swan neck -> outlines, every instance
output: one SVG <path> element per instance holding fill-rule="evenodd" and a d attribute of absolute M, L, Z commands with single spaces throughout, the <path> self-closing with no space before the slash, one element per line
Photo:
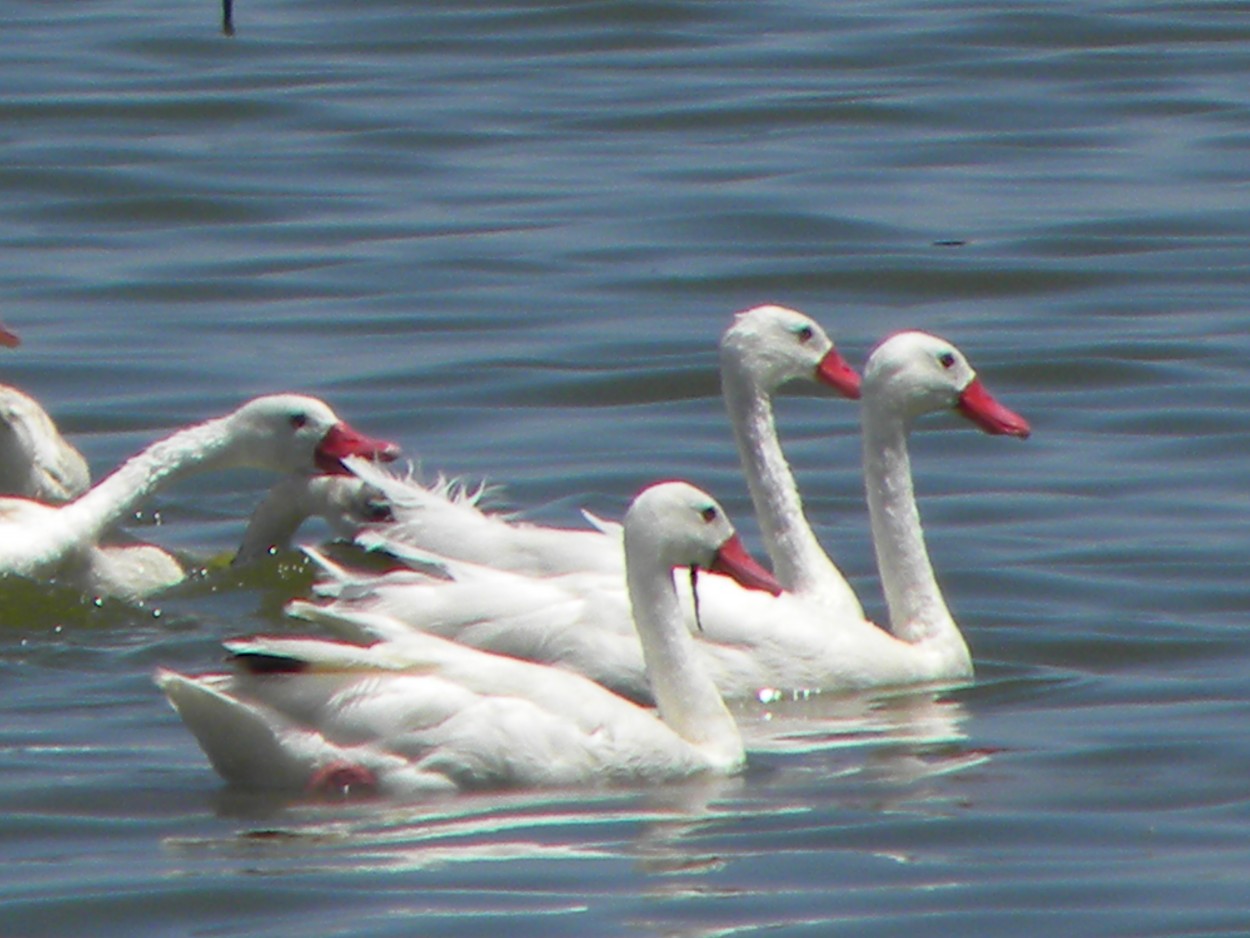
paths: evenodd
<path fill-rule="evenodd" d="M 67 528 L 77 536 L 95 540 L 106 530 L 134 512 L 153 492 L 187 475 L 200 471 L 231 467 L 236 464 L 228 427 L 229 418 L 220 418 L 179 431 L 151 445 L 128 460 L 84 495 L 62 508 Z"/>
<path fill-rule="evenodd" d="M 273 487 L 253 512 L 244 533 L 234 560 L 235 564 L 251 563 L 265 555 L 272 549 L 287 549 L 300 526 L 313 512 L 308 491 L 309 480 L 302 476 L 289 479 Z"/>
<path fill-rule="evenodd" d="M 806 517 L 796 481 L 782 450 L 776 428 L 772 399 L 728 356 L 722 363 L 722 389 L 742 465 L 765 545 L 777 578 L 787 590 L 807 594 L 820 594 L 845 614 L 863 618 L 862 609 L 849 584 L 822 548 Z"/>
<path fill-rule="evenodd" d="M 865 480 L 874 545 L 892 632 L 909 643 L 929 639 L 941 632 L 957 630 L 936 579 L 926 547 L 914 492 L 907 441 L 908 427 L 903 418 L 878 402 L 865 399 L 862 411 Z"/>
<path fill-rule="evenodd" d="M 627 527 L 625 538 L 627 579 L 634 620 L 640 638 L 646 670 L 660 717 L 676 734 L 701 751 L 714 763 L 726 767 L 738 765 L 744 760 L 743 744 L 736 723 L 726 707 L 716 686 L 698 658 L 694 640 L 685 623 L 673 577 L 674 571 L 665 567 L 652 544 L 636 542 Z"/>

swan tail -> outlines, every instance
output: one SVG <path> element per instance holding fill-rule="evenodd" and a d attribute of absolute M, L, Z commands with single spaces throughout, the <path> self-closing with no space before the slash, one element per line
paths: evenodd
<path fill-rule="evenodd" d="M 617 522 L 609 521 L 598 516 L 584 508 L 580 510 L 583 518 L 595 529 L 601 533 L 613 537 L 622 537 L 622 526 Z"/>
<path fill-rule="evenodd" d="M 162 668 L 156 674 L 155 681 L 197 741 L 215 770 L 228 782 L 245 787 L 294 790 L 303 789 L 309 784 L 320 766 L 334 763 L 340 753 L 318 736 L 295 728 L 277 715 L 237 698 L 212 684 L 223 682 L 223 677 L 189 677 Z"/>

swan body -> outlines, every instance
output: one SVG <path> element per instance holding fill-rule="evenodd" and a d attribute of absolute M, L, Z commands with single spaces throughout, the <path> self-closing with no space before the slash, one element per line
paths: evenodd
<path fill-rule="evenodd" d="M 87 462 L 80 452 L 64 439 L 52 418 L 38 402 L 16 388 L 0 384 L 0 493 L 51 503 L 65 502 L 85 492 L 90 487 L 90 476 Z"/>
<path fill-rule="evenodd" d="M 859 396 L 859 377 L 845 362 L 824 330 L 812 319 L 794 310 L 770 304 L 738 313 L 720 342 L 720 369 L 723 395 L 768 552 L 783 586 L 827 605 L 834 616 L 863 616 L 863 611 L 851 587 L 820 546 L 804 514 L 796 483 L 783 455 L 774 423 L 772 395 L 790 381 L 818 381 L 853 399 Z M 526 524 L 482 511 L 478 499 L 449 484 L 424 487 L 412 479 L 399 479 L 380 467 L 363 465 L 358 475 L 385 493 L 396 511 L 396 523 L 389 528 L 391 539 L 441 555 L 532 576 L 548 576 L 586 572 L 622 574 L 623 568 L 619 526 L 587 516 L 595 530 L 578 530 Z"/>
<path fill-rule="evenodd" d="M 124 570 L 145 570 L 154 555 L 109 556 L 110 548 L 101 548 L 100 540 L 158 488 L 195 472 L 237 467 L 251 467 L 283 472 L 310 471 L 345 472 L 341 459 L 354 455 L 394 459 L 396 447 L 365 437 L 342 422 L 327 405 L 317 399 L 293 395 L 273 395 L 253 400 L 231 414 L 180 431 L 146 448 L 80 497 L 64 505 L 52 506 L 21 498 L 0 498 L 0 573 L 58 580 L 94 593 L 138 597 L 151 590 L 152 582 L 130 582 Z"/>
<path fill-rule="evenodd" d="M 954 345 L 924 333 L 902 333 L 883 342 L 870 357 L 863 380 L 864 466 L 873 536 L 890 617 L 886 630 L 860 616 L 837 618 L 824 603 L 797 592 L 775 597 L 742 591 L 709 577 L 700 589 L 700 629 L 686 616 L 704 665 L 726 697 L 751 697 L 766 691 L 844 690 L 965 678 L 972 674 L 972 661 L 966 643 L 945 604 L 927 555 L 912 485 L 906 438 L 914 420 L 925 413 L 955 408 L 988 432 L 1023 437 L 1030 433 L 1026 422 L 993 399 Z M 402 641 L 415 630 L 427 631 L 468 644 L 577 670 L 635 699 L 648 700 L 648 688 L 641 678 L 641 653 L 628 632 L 628 600 L 618 579 L 603 575 L 569 575 L 544 581 L 462 562 L 426 558 L 445 571 L 451 582 L 419 571 L 356 579 L 340 570 L 321 588 L 332 600 L 321 608 L 298 602 L 290 608 L 296 616 L 314 617 L 351 639 Z M 371 532 L 369 543 L 386 542 L 386 532 Z"/>
<path fill-rule="evenodd" d="M 629 593 L 658 711 L 648 711 L 573 673 L 476 650 L 429 635 L 416 636 L 400 650 L 386 642 L 366 648 L 322 640 L 262 638 L 230 643 L 234 673 L 192 677 L 161 670 L 156 680 L 221 775 L 235 785 L 296 790 L 368 788 L 394 796 L 481 788 L 641 782 L 738 771 L 746 759 L 736 724 L 693 651 L 691 636 L 680 620 L 672 568 L 687 565 L 718 568 L 760 588 L 781 588 L 744 553 L 722 509 L 707 495 L 684 483 L 663 483 L 641 492 L 626 515 L 623 534 Z"/>

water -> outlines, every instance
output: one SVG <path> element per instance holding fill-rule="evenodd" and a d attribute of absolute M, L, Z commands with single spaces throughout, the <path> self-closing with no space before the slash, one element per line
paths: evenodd
<path fill-rule="evenodd" d="M 767 300 L 797 306 L 822 320 L 856 363 L 889 330 L 919 326 L 957 341 L 1001 399 L 1033 420 L 1035 437 L 1020 445 L 934 418 L 914 438 L 914 462 L 931 552 L 979 664 L 974 686 L 740 707 L 753 758 L 742 779 L 642 791 L 485 794 L 432 804 L 294 804 L 225 790 L 149 680 L 154 667 L 212 668 L 224 636 L 283 629 L 282 601 L 306 592 L 310 575 L 294 554 L 238 576 L 217 572 L 140 607 L 94 602 L 56 588 L 8 583 L 0 594 L 0 930 L 7 934 L 530 935 L 1245 934 L 1250 827 L 1245 556 L 1250 205 L 1250 17 L 1235 2 L 725 4 L 706 0 L 473 3 L 270 1 L 240 4 L 235 39 L 221 37 L 214 5 L 139 2 L 8 6 L 0 39 L 0 314 L 26 341 L 4 359 L 5 377 L 44 401 L 101 473 L 156 436 L 270 390 L 315 392 L 365 431 L 399 440 L 426 468 L 507 482 L 509 502 L 539 519 L 572 524 L 578 506 L 615 516 L 637 488 L 658 477 L 685 476 L 715 492 L 759 548 L 717 393 L 714 341 L 733 311 Z M 818 532 L 880 615 L 860 487 L 854 406 L 799 391 L 780 402 L 782 431 Z M 165 492 L 135 525 L 138 533 L 199 559 L 228 552 L 267 479 L 233 472 Z"/>

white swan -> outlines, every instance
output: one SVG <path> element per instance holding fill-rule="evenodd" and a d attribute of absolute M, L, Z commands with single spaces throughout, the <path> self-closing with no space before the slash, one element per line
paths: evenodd
<path fill-rule="evenodd" d="M 822 604 L 793 593 L 772 597 L 719 587 L 712 577 L 700 593 L 703 627 L 695 642 L 721 692 L 730 697 L 754 696 L 764 690 L 836 690 L 965 678 L 973 673 L 970 652 L 943 599 L 927 555 L 913 491 L 906 439 L 913 420 L 924 413 L 955 408 L 988 432 L 1027 437 L 1028 423 L 996 402 L 986 391 L 961 353 L 947 341 L 913 331 L 891 337 L 874 350 L 865 370 L 862 407 L 864 464 L 872 529 L 890 620 L 888 632 L 860 616 L 837 618 Z M 331 567 L 337 581 L 322 588 L 338 597 L 326 607 L 294 602 L 291 614 L 320 621 L 351 638 L 403 640 L 415 627 L 468 644 L 578 670 L 633 698 L 647 699 L 640 652 L 628 629 L 628 603 L 621 584 L 605 575 L 582 574 L 541 580 L 458 562 L 443 562 L 455 581 L 447 583 L 413 571 L 360 580 Z"/>
<path fill-rule="evenodd" d="M 800 312 L 777 306 L 762 306 L 737 314 L 720 342 L 720 369 L 723 395 L 768 553 L 784 586 L 828 603 L 834 615 L 863 615 L 853 591 L 820 546 L 805 517 L 795 481 L 780 448 L 773 417 L 772 394 L 790 381 L 819 381 L 854 399 L 859 396 L 859 379 L 818 324 Z M 396 513 L 396 523 L 387 527 L 389 539 L 442 555 L 537 577 L 595 571 L 620 575 L 623 567 L 618 526 L 587 516 L 598 530 L 588 531 L 525 524 L 480 510 L 477 496 L 445 482 L 428 488 L 411 479 L 397 478 L 380 467 L 363 465 L 358 475 L 385 493 Z"/>
<path fill-rule="evenodd" d="M 0 494 L 11 495 L 52 503 L 65 502 L 85 492 L 91 486 L 87 462 L 79 451 L 64 439 L 53 420 L 39 403 L 18 389 L 0 384 Z"/>
<path fill-rule="evenodd" d="M 365 648 L 312 639 L 258 639 L 230 643 L 235 673 L 190 677 L 161 669 L 155 678 L 221 776 L 240 786 L 318 791 L 364 788 L 397 795 L 495 787 L 625 783 L 738 771 L 745 761 L 739 729 L 695 655 L 690 635 L 682 623 L 672 569 L 678 566 L 716 568 L 765 589 L 780 587 L 746 555 L 722 509 L 709 496 L 684 483 L 661 483 L 637 496 L 624 521 L 627 579 L 643 653 L 658 705 L 658 716 L 573 673 L 478 651 L 426 635 L 411 641 L 396 658 L 387 644 Z"/>
<path fill-rule="evenodd" d="M 169 584 L 151 582 L 146 568 L 159 549 L 140 546 L 141 558 L 126 555 L 127 548 L 101 548 L 100 539 L 158 488 L 194 472 L 235 467 L 250 467 L 285 472 L 318 470 L 333 473 L 345 472 L 342 459 L 352 455 L 394 459 L 397 449 L 391 444 L 367 438 L 346 425 L 320 400 L 295 395 L 274 395 L 255 399 L 229 415 L 182 430 L 142 451 L 77 499 L 59 507 L 19 498 L 0 498 L 0 573 L 60 581 L 94 593 L 134 597 Z"/>

